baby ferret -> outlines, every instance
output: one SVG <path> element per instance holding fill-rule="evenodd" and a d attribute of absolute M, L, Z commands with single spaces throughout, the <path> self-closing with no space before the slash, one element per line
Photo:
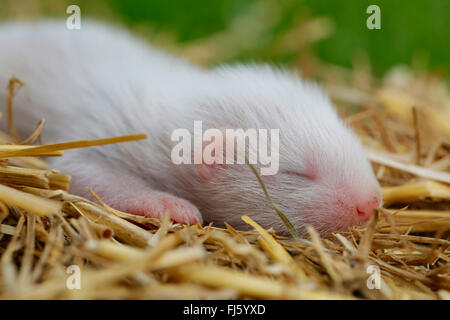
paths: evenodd
<path fill-rule="evenodd" d="M 73 176 L 71 192 L 83 196 L 89 196 L 87 187 L 91 187 L 106 203 L 119 210 L 151 217 L 160 217 L 166 210 L 170 211 L 171 219 L 177 222 L 192 224 L 204 221 L 227 222 L 235 227 L 242 227 L 241 215 L 248 215 L 266 228 L 273 227 L 277 232 L 286 233 L 286 229 L 269 204 L 257 179 L 246 164 L 175 164 L 170 157 L 175 143 L 170 136 L 177 127 L 192 130 L 194 121 L 202 121 L 203 129 L 248 128 L 279 129 L 279 169 L 277 174 L 261 176 L 271 197 L 302 235 L 306 225 L 312 225 L 324 236 L 367 221 L 375 207 L 381 204 L 380 188 L 358 138 L 341 121 L 326 94 L 315 84 L 302 80 L 297 74 L 266 65 L 225 65 L 210 69 L 203 69 L 152 47 L 122 30 L 92 21 L 84 22 L 80 30 L 68 30 L 64 21 L 44 21 L 35 23 L 16 22 L 0 25 L 0 87 L 5 88 L 12 75 L 24 81 L 26 86 L 14 99 L 15 124 L 20 134 L 26 137 L 33 129 L 31 125 L 43 117 L 47 120 L 43 135 L 47 142 L 101 138 L 143 132 L 149 136 L 147 140 L 69 151 L 61 158 L 55 159 L 51 165 Z"/>

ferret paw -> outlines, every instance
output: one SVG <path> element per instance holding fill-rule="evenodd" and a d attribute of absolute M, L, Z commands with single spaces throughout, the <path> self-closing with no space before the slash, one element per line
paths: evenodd
<path fill-rule="evenodd" d="M 202 217 L 198 209 L 188 201 L 166 193 L 160 192 L 157 192 L 146 195 L 143 199 L 129 199 L 123 203 L 121 206 L 122 211 L 138 215 L 161 219 L 167 210 L 170 214 L 170 218 L 174 221 L 179 223 L 190 224 L 202 223 Z"/>

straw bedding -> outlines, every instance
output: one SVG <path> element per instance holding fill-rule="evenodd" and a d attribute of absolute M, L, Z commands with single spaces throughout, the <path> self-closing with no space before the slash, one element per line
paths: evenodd
<path fill-rule="evenodd" d="M 323 82 L 347 123 L 358 133 L 366 147 L 377 177 L 383 187 L 384 208 L 376 209 L 369 223 L 323 240 L 313 228 L 308 228 L 309 237 L 301 240 L 276 236 L 273 230 L 265 230 L 243 212 L 237 212 L 253 231 L 239 231 L 230 226 L 188 226 L 171 223 L 166 214 L 161 221 L 127 214 L 112 209 L 98 197 L 95 203 L 68 193 L 71 176 L 52 169 L 39 156 L 62 156 L 66 149 L 143 139 L 145 135 L 47 145 L 40 145 L 40 132 L 46 121 L 39 122 L 34 134 L 22 142 L 14 131 L 13 106 L 14 94 L 22 84 L 18 79 L 12 80 L 7 92 L 8 114 L 9 133 L 0 133 L 0 253 L 0 299 L 224 299 L 247 298 L 282 299 L 450 299 L 450 97 L 447 84 L 438 78 L 427 74 L 414 74 L 405 69 L 395 69 L 382 80 L 374 80 L 364 68 L 351 70 L 327 66 Z M 378 269 L 380 273 L 379 283 L 376 278 Z"/>

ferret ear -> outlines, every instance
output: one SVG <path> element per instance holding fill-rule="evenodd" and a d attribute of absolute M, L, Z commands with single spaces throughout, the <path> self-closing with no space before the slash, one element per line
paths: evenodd
<path fill-rule="evenodd" d="M 218 136 L 212 136 L 210 140 L 203 142 L 202 146 L 202 150 L 196 151 L 194 152 L 201 152 L 201 163 L 196 165 L 197 170 L 201 178 L 205 180 L 209 180 L 214 177 L 216 171 L 219 166 L 223 166 L 225 162 L 225 147 L 224 145 L 225 139 Z M 200 158 L 200 155 L 197 155 L 197 158 Z"/>
<path fill-rule="evenodd" d="M 201 164 L 197 164 L 196 166 L 198 173 L 201 178 L 205 180 L 209 180 L 213 178 L 215 173 L 215 169 L 214 165 Z"/>

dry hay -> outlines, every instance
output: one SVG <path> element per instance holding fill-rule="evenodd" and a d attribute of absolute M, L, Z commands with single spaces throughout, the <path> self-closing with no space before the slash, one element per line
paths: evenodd
<path fill-rule="evenodd" d="M 339 107 L 354 107 L 355 112 L 345 116 L 346 122 L 357 131 L 366 145 L 378 179 L 383 186 L 385 209 L 377 209 L 367 226 L 357 226 L 348 232 L 338 233 L 327 239 L 321 239 L 314 229 L 308 228 L 309 238 L 298 240 L 276 236 L 272 230 L 264 230 L 249 217 L 241 217 L 252 227 L 252 231 L 239 231 L 228 225 L 224 228 L 179 225 L 170 223 L 167 213 L 161 221 L 122 213 L 109 207 L 97 197 L 97 203 L 69 194 L 70 176 L 47 168 L 47 164 L 37 156 L 61 156 L 66 149 L 145 138 L 139 135 L 101 140 L 30 146 L 38 141 L 44 121 L 40 122 L 34 134 L 21 143 L 14 130 L 11 104 L 14 93 L 14 82 L 9 89 L 9 134 L 0 135 L 0 214 L 1 228 L 0 241 L 1 299 L 222 299 L 245 298 L 280 299 L 450 299 L 450 293 L 450 185 L 450 96 L 445 82 L 428 75 L 413 75 L 407 70 L 395 70 L 378 84 L 365 69 L 348 70 L 327 66 L 324 84 Z M 380 289 L 369 289 L 368 284 L 375 265 L 381 271 Z M 72 284 L 73 264 L 81 269 L 81 287 L 75 290 L 68 289 Z"/>

